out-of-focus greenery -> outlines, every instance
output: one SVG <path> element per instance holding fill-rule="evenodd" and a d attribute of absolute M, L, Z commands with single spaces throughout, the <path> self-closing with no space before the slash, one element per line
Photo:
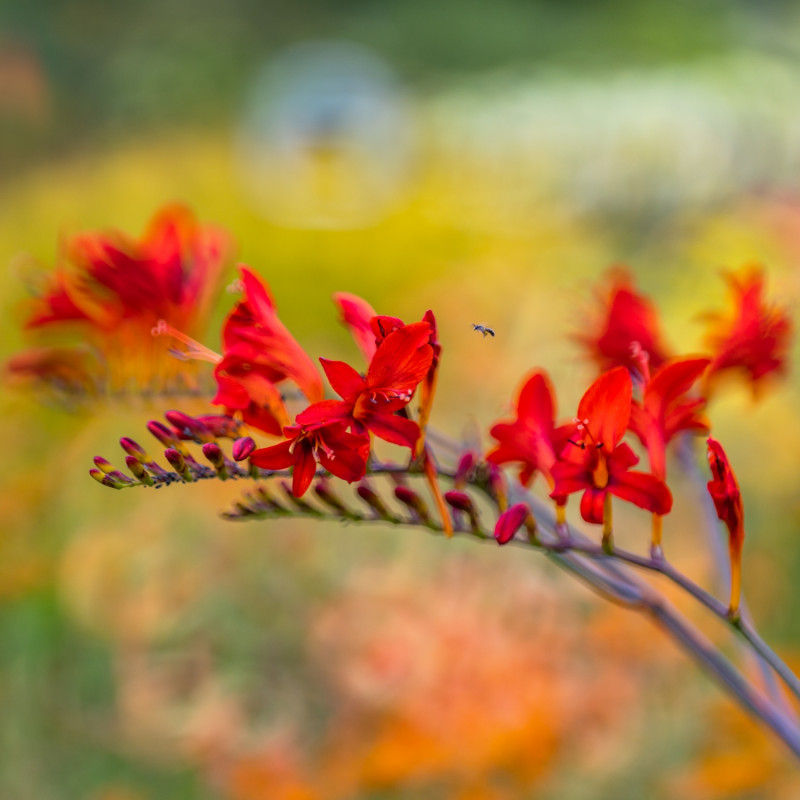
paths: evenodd
<path fill-rule="evenodd" d="M 523 372 L 544 365 L 555 379 L 562 416 L 569 416 L 592 373 L 568 338 L 589 317 L 593 287 L 608 264 L 628 260 L 642 288 L 657 301 L 674 347 L 692 352 L 701 346 L 700 313 L 725 303 L 719 269 L 762 260 L 774 295 L 786 304 L 798 294 L 800 147 L 790 99 L 796 95 L 793 4 L 769 3 L 770 12 L 732 3 L 355 3 L 161 2 L 136 5 L 53 1 L 0 7 L 0 170 L 0 262 L 2 359 L 23 348 L 25 282 L 57 260 L 59 235 L 111 227 L 138 235 L 157 207 L 176 199 L 232 231 L 242 258 L 268 279 L 285 323 L 313 356 L 359 358 L 329 303 L 332 290 L 357 291 L 380 311 L 413 319 L 434 308 L 445 348 L 434 424 L 451 435 L 470 434 L 506 414 Z M 237 497 L 238 485 L 110 492 L 85 474 L 96 452 L 112 457 L 120 434 L 143 439 L 144 421 L 173 406 L 199 411 L 200 403 L 154 398 L 64 408 L 6 386 L 0 395 L 4 457 L 0 461 L 0 795 L 18 798 L 122 798 L 289 797 L 284 772 L 313 778 L 315 757 L 343 730 L 363 749 L 377 719 L 386 724 L 363 797 L 419 797 L 419 774 L 391 784 L 392 753 L 417 762 L 390 703 L 394 691 L 413 705 L 428 696 L 402 677 L 459 675 L 470 695 L 464 651 L 479 659 L 484 638 L 499 641 L 498 676 L 549 724 L 530 729 L 543 760 L 529 764 L 536 796 L 576 798 L 695 795 L 734 798 L 773 779 L 775 796 L 795 789 L 780 750 L 746 729 L 731 748 L 718 733 L 729 725 L 715 691 L 643 622 L 612 612 L 559 579 L 533 555 L 379 529 L 223 523 L 215 514 Z M 258 70 L 285 45 L 323 37 L 370 45 L 399 75 L 417 133 L 406 181 L 372 217 L 353 225 L 281 224 L 254 199 L 234 141 Z M 797 652 L 797 568 L 798 385 L 793 379 L 755 405 L 741 385 L 711 407 L 716 436 L 725 442 L 744 489 L 748 527 L 743 582 L 761 629 L 790 657 Z M 693 530 L 698 507 L 679 482 L 685 499 L 665 527 L 667 554 L 690 572 L 710 581 L 706 546 Z M 434 608 L 462 595 L 459 580 L 473 588 L 452 606 L 454 642 L 447 650 L 447 621 L 420 611 L 420 595 Z M 432 797 L 465 780 L 455 757 L 429 790 Z M 630 527 L 632 546 L 644 547 L 643 515 L 620 510 L 618 528 Z M 233 301 L 224 295 L 205 341 L 217 348 L 219 324 Z M 473 690 L 494 714 L 504 696 L 476 683 Z M 732 751 L 749 771 L 733 783 L 724 758 Z M 491 323 L 499 335 L 488 342 L 471 333 L 471 322 Z M 480 719 L 480 703 L 443 719 Z M 549 687 L 552 706 L 530 690 L 538 681 Z M 464 748 L 489 746 L 478 736 Z"/>

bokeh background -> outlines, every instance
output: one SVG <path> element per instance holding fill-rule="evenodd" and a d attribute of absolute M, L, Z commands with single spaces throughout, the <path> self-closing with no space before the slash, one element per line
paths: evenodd
<path fill-rule="evenodd" d="M 129 4 L 80 0 L 0 3 L 0 355 L 4 360 L 32 343 L 22 330 L 28 294 L 57 260 L 60 239 L 74 232 L 112 228 L 138 236 L 159 206 L 177 200 L 232 232 L 240 258 L 268 279 L 285 322 L 312 355 L 358 359 L 329 299 L 334 290 L 356 291 L 382 312 L 413 320 L 433 307 L 445 351 L 433 424 L 442 431 L 472 440 L 508 410 L 518 379 L 534 365 L 549 369 L 567 417 L 594 373 L 569 336 L 590 320 L 595 289 L 610 264 L 625 263 L 660 308 L 674 348 L 694 352 L 702 344 L 702 313 L 726 303 L 721 270 L 755 262 L 767 266 L 772 296 L 793 309 L 800 291 L 800 12 L 792 2 L 459 2 L 175 0 Z M 788 798 L 800 795 L 797 771 L 779 745 L 746 721 L 671 643 L 644 620 L 606 605 L 532 554 L 394 530 L 296 522 L 229 523 L 217 515 L 242 491 L 237 484 L 112 493 L 87 478 L 92 455 L 114 455 L 119 435 L 142 437 L 145 421 L 174 406 L 200 412 L 198 400 L 134 395 L 65 405 L 51 394 L 5 385 L 0 390 L 0 796 L 36 800 L 404 798 Z M 743 584 L 761 631 L 791 663 L 800 664 L 798 383 L 793 376 L 755 403 L 748 386 L 732 385 L 710 408 L 715 434 L 726 446 L 742 483 L 748 524 Z M 697 487 L 676 477 L 677 508 L 665 531 L 667 553 L 686 571 L 713 586 L 713 567 L 698 521 Z M 630 546 L 645 548 L 648 520 L 635 510 L 618 515 Z M 219 324 L 234 300 L 223 291 L 204 341 L 217 348 Z M 496 328 L 496 339 L 483 339 L 470 329 L 478 321 Z M 732 648 L 723 631 L 699 619 L 722 646 Z"/>

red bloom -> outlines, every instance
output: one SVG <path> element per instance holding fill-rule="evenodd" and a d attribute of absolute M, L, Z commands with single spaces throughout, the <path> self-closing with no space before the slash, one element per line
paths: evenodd
<path fill-rule="evenodd" d="M 585 346 L 590 356 L 595 360 L 603 372 L 617 366 L 624 366 L 635 373 L 636 362 L 631 353 L 631 345 L 637 342 L 648 355 L 652 368 L 657 368 L 668 357 L 667 350 L 662 341 L 657 311 L 650 300 L 635 290 L 630 274 L 619 268 L 611 274 L 611 285 L 607 296 L 603 301 L 604 308 L 602 316 L 590 330 L 575 337 Z"/>
<path fill-rule="evenodd" d="M 705 341 L 713 354 L 708 374 L 709 378 L 725 370 L 737 369 L 743 371 L 750 381 L 755 394 L 768 376 L 785 374 L 792 330 L 792 324 L 786 311 L 776 306 L 768 306 L 764 301 L 764 273 L 759 267 L 751 267 L 740 275 L 726 274 L 725 277 L 731 291 L 733 302 L 733 313 L 727 317 L 719 313 L 708 314 L 707 318 L 713 323 Z"/>
<path fill-rule="evenodd" d="M 739 487 L 726 455 L 719 442 L 710 437 L 707 440 L 709 466 L 713 476 L 707 487 L 716 509 L 718 517 L 724 522 L 729 532 L 729 548 L 732 571 L 731 599 L 730 606 L 731 613 L 736 613 L 738 609 L 740 591 L 741 557 L 744 535 L 744 526 L 743 505 Z"/>
<path fill-rule="evenodd" d="M 332 387 L 343 400 L 325 400 L 314 404 L 297 416 L 298 424 L 311 428 L 323 426 L 338 422 L 350 427 L 358 435 L 368 430 L 387 441 L 413 448 L 420 434 L 419 426 L 413 421 L 394 413 L 408 404 L 418 384 L 425 378 L 433 359 L 433 349 L 430 344 L 431 328 L 426 321 L 397 328 L 389 333 L 377 349 L 371 361 L 365 378 L 344 362 L 320 359 Z"/>
<path fill-rule="evenodd" d="M 601 375 L 589 388 L 581 400 L 578 408 L 579 428 L 583 438 L 575 447 L 565 449 L 561 459 L 551 468 L 555 483 L 551 497 L 583 491 L 580 508 L 583 519 L 590 523 L 603 524 L 606 498 L 609 493 L 659 515 L 668 514 L 672 505 L 672 496 L 664 482 L 650 474 L 632 471 L 631 467 L 638 463 L 638 458 L 627 444 L 619 444 L 629 423 L 632 395 L 632 381 L 626 368 L 618 367 Z"/>
<path fill-rule="evenodd" d="M 278 435 L 289 419 L 276 384 L 288 379 L 293 380 L 311 402 L 319 400 L 323 397 L 322 381 L 312 361 L 279 319 L 274 302 L 265 283 L 254 273 L 245 266 L 240 266 L 241 279 L 244 287 L 244 297 L 236 306 L 226 320 L 223 330 L 224 355 L 214 370 L 218 385 L 218 392 L 212 403 L 225 407 L 230 412 L 240 410 L 245 422 L 269 433 Z"/>
<path fill-rule="evenodd" d="M 693 385 L 701 376 L 710 362 L 709 358 L 698 357 L 673 360 L 665 363 L 645 382 L 641 403 L 633 401 L 629 426 L 647 449 L 652 473 L 663 481 L 666 477 L 666 447 L 673 437 L 682 431 L 708 432 L 709 426 L 702 412 L 706 402 L 702 397 L 689 398 L 687 394 Z"/>
<path fill-rule="evenodd" d="M 276 470 L 293 467 L 292 492 L 297 497 L 302 497 L 313 480 L 318 462 L 333 475 L 349 482 L 359 480 L 365 475 L 370 446 L 369 437 L 365 434 L 358 435 L 346 432 L 344 424 L 333 424 L 310 429 L 300 425 L 287 426 L 284 430 L 287 440 L 276 445 L 255 450 L 250 456 L 250 463 L 265 469 Z"/>
<path fill-rule="evenodd" d="M 231 247 L 228 236 L 216 228 L 199 224 L 192 213 L 182 206 L 169 206 L 156 215 L 139 241 L 119 233 L 86 233 L 68 239 L 62 249 L 60 264 L 45 291 L 35 303 L 26 325 L 28 329 L 61 330 L 66 324 L 78 331 L 101 356 L 112 389 L 123 389 L 134 379 L 143 389 L 173 388 L 176 377 L 193 386 L 192 368 L 170 356 L 165 343 L 156 343 L 149 333 L 161 320 L 191 336 L 198 336 L 204 327 L 225 259 Z M 59 364 L 42 365 L 38 377 L 58 380 Z"/>
<path fill-rule="evenodd" d="M 552 470 L 558 456 L 575 431 L 575 424 L 555 427 L 554 418 L 556 410 L 553 387 L 546 373 L 542 371 L 534 371 L 526 378 L 519 391 L 516 401 L 516 418 L 511 421 L 498 422 L 489 431 L 499 444 L 487 454 L 487 460 L 492 464 L 519 463 L 521 467 L 519 478 L 521 484 L 526 486 L 530 484 L 537 471 L 543 474 L 552 488 L 554 484 Z"/>
<path fill-rule="evenodd" d="M 200 225 L 188 208 L 169 205 L 155 216 L 141 240 L 137 242 L 120 233 L 85 233 L 68 240 L 64 248 L 64 257 L 67 265 L 56 272 L 51 288 L 40 299 L 26 327 L 33 328 L 64 321 L 82 321 L 93 327 L 105 330 L 115 327 L 122 319 L 137 319 L 143 322 L 142 334 L 162 319 L 190 335 L 195 335 L 198 320 L 204 318 L 215 292 L 218 277 L 226 254 L 230 247 L 228 237 L 218 229 Z"/>

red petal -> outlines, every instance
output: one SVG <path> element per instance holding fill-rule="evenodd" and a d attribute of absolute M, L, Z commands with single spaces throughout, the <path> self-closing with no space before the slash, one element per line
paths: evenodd
<path fill-rule="evenodd" d="M 271 447 L 261 448 L 256 450 L 251 453 L 250 458 L 251 463 L 260 468 L 271 470 L 276 470 L 285 469 L 291 466 L 295 463 L 295 454 L 289 451 L 293 444 L 293 440 L 287 440 Z"/>
<path fill-rule="evenodd" d="M 323 447 L 318 450 L 321 464 L 336 477 L 351 482 L 362 479 L 366 472 L 366 466 L 369 455 L 370 445 L 369 437 L 347 433 L 343 431 L 335 432 L 330 429 L 320 433 L 324 436 L 324 444 L 333 451 L 333 455 L 328 455 Z"/>
<path fill-rule="evenodd" d="M 517 410 L 519 418 L 535 427 L 548 431 L 552 431 L 555 412 L 553 397 L 554 393 L 549 377 L 543 372 L 536 372 L 524 383 L 517 400 Z"/>
<path fill-rule="evenodd" d="M 585 491 L 581 499 L 580 506 L 581 517 L 587 522 L 595 524 L 603 524 L 606 489 L 594 489 L 592 488 Z"/>
<path fill-rule="evenodd" d="M 350 402 L 366 387 L 366 381 L 354 368 L 342 361 L 335 361 L 320 357 L 320 362 L 333 390 L 343 398 Z"/>
<path fill-rule="evenodd" d="M 689 359 L 685 358 L 665 363 L 655 374 L 645 390 L 644 397 L 644 405 L 646 409 L 654 418 L 659 419 L 670 403 L 688 392 L 692 386 L 701 376 L 712 359 L 705 357 L 698 357 Z"/>
<path fill-rule="evenodd" d="M 420 434 L 420 430 L 418 424 L 412 420 L 393 414 L 374 414 L 361 421 L 373 434 L 386 441 L 413 449 Z"/>
<path fill-rule="evenodd" d="M 607 457 L 607 464 L 609 473 L 620 473 L 628 470 L 632 467 L 639 463 L 639 458 L 630 447 L 629 445 L 622 443 L 616 447 L 612 454 Z"/>
<path fill-rule="evenodd" d="M 292 492 L 295 497 L 301 497 L 308 489 L 316 473 L 316 462 L 313 454 L 312 447 L 307 438 L 297 443 L 295 450 L 295 462 L 292 479 Z"/>
<path fill-rule="evenodd" d="M 620 498 L 659 515 L 663 515 L 671 511 L 673 499 L 670 491 L 664 482 L 649 474 L 636 471 L 628 471 L 623 473 L 610 475 L 608 491 Z"/>
<path fill-rule="evenodd" d="M 340 307 L 343 323 L 347 326 L 357 345 L 364 356 L 366 363 L 370 362 L 377 348 L 375 335 L 372 330 L 370 323 L 376 313 L 369 303 L 355 295 L 343 292 L 338 292 L 333 295 L 334 302 Z"/>
<path fill-rule="evenodd" d="M 607 452 L 612 452 L 623 436 L 628 426 L 631 411 L 632 383 L 628 370 L 624 367 L 616 367 L 600 376 L 589 388 L 583 396 L 578 406 L 578 417 L 581 422 L 588 420 L 588 429 L 595 443 L 602 443 Z"/>
<path fill-rule="evenodd" d="M 402 394 L 411 393 L 425 376 L 433 360 L 433 350 L 429 343 L 431 329 L 427 322 L 419 322 L 396 329 L 389 334 L 379 347 L 369 367 L 367 375 L 367 385 L 370 390 L 385 390 Z"/>
<path fill-rule="evenodd" d="M 296 423 L 306 428 L 318 427 L 336 422 L 346 424 L 351 421 L 352 406 L 344 401 L 331 399 L 316 402 L 297 415 Z"/>

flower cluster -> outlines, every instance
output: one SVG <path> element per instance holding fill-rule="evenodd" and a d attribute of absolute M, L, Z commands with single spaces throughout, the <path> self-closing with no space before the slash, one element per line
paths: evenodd
<path fill-rule="evenodd" d="M 734 305 L 730 313 L 708 313 L 704 353 L 676 355 L 665 341 L 655 304 L 638 291 L 631 277 L 620 268 L 610 273 L 597 315 L 576 338 L 598 370 L 570 418 L 558 420 L 555 388 L 544 369 L 534 369 L 520 383 L 513 418 L 497 421 L 489 430 L 494 443 L 485 454 L 457 447 L 458 465 L 444 470 L 426 438 L 442 352 L 432 310 L 415 323 L 377 313 L 363 298 L 339 292 L 333 298 L 365 361 L 363 372 L 344 362 L 320 357 L 321 371 L 281 321 L 268 285 L 244 264 L 236 285 L 241 295 L 223 323 L 219 353 L 198 342 L 231 241 L 225 232 L 199 223 L 188 209 L 174 205 L 158 212 L 139 241 L 120 234 L 81 234 L 65 241 L 59 266 L 30 310 L 26 327 L 33 332 L 77 330 L 83 335 L 75 347 L 48 347 L 22 353 L 6 365 L 11 374 L 44 378 L 70 387 L 124 389 L 133 381 L 144 391 L 178 385 L 200 389 L 198 361 L 214 365 L 205 373 L 217 390 L 207 398 L 219 412 L 191 416 L 177 409 L 166 413 L 167 424 L 151 421 L 149 429 L 163 447 L 168 467 L 157 464 L 132 438 L 121 439 L 130 476 L 99 457 L 91 474 L 103 484 L 117 488 L 213 478 L 284 476 L 292 507 L 306 513 L 314 510 L 303 498 L 314 484 L 316 497 L 343 516 L 360 518 L 337 494 L 327 476 L 358 485 L 356 493 L 375 519 L 402 521 L 368 479 L 369 474 L 388 474 L 394 482 L 394 497 L 412 519 L 451 534 L 455 529 L 483 535 L 480 506 L 472 490 L 482 491 L 498 510 L 493 536 L 503 545 L 522 531 L 535 543 L 538 529 L 530 499 L 508 505 L 542 473 L 555 508 L 556 532 L 568 543 L 567 508 L 570 495 L 580 493 L 579 512 L 585 523 L 601 525 L 603 549 L 613 551 L 612 496 L 652 514 L 651 556 L 662 559 L 662 521 L 674 505 L 668 479 L 668 447 L 686 434 L 710 434 L 706 408 L 725 374 L 744 376 L 756 394 L 771 377 L 785 372 L 792 327 L 786 311 L 765 301 L 764 272 L 754 266 L 726 277 Z M 709 438 L 710 496 L 728 529 L 733 570 L 732 613 L 737 611 L 744 528 L 740 493 L 720 443 Z M 284 507 L 261 490 L 232 516 L 276 512 Z M 407 452 L 404 463 L 379 462 L 373 450 L 376 439 Z M 434 520 L 423 496 L 406 481 L 416 474 L 423 476 L 439 513 Z M 508 465 L 518 468 L 518 487 L 510 491 L 503 470 Z M 206 463 L 197 460 L 185 444 L 190 440 L 200 444 Z M 648 470 L 636 469 L 640 459 L 627 437 L 647 455 Z M 234 439 L 229 457 L 217 440 Z M 439 489 L 442 478 L 454 481 L 449 492 Z M 87 358 L 99 364 L 92 374 Z M 326 396 L 323 374 L 332 391 Z"/>

